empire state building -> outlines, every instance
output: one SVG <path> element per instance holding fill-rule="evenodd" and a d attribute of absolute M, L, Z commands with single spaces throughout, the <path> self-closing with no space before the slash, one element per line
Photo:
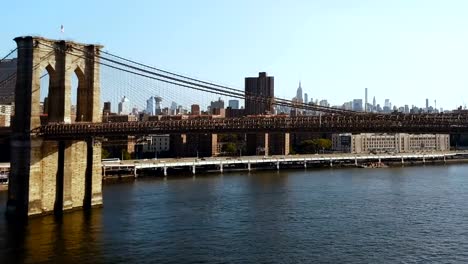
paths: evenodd
<path fill-rule="evenodd" d="M 299 82 L 299 86 L 297 90 L 296 98 L 298 102 L 303 103 L 303 94 L 301 86 L 301 82 Z"/>

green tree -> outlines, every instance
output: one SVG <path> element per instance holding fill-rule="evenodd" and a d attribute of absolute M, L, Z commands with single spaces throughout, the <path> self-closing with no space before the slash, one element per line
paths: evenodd
<path fill-rule="evenodd" d="M 106 159 L 110 157 L 110 153 L 107 149 L 103 148 L 102 147 L 101 153 L 101 157 L 102 159 Z"/>
<path fill-rule="evenodd" d="M 319 140 L 318 138 L 317 145 L 318 147 L 323 150 L 328 150 L 332 148 L 332 141 L 329 139 L 320 138 Z"/>
<path fill-rule="evenodd" d="M 131 154 L 126 150 L 122 150 L 122 159 L 125 160 L 130 160 L 131 158 Z"/>
<path fill-rule="evenodd" d="M 332 141 L 328 139 L 321 138 L 319 139 L 311 139 L 302 141 L 297 147 L 297 153 L 302 154 L 309 154 L 316 153 L 323 150 L 327 150 L 331 149 L 332 145 Z"/>
<path fill-rule="evenodd" d="M 224 144 L 222 148 L 222 151 L 230 154 L 235 154 L 237 151 L 237 147 L 235 143 L 226 143 L 228 144 Z"/>

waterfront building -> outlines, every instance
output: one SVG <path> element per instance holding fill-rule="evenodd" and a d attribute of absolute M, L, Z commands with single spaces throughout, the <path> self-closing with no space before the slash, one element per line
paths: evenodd
<path fill-rule="evenodd" d="M 450 150 L 450 138 L 448 134 L 413 134 L 399 133 L 393 134 L 365 133 L 360 134 L 332 134 L 332 148 L 337 151 L 352 153 L 400 153 L 417 152 L 440 151 L 446 151 Z"/>
<path fill-rule="evenodd" d="M 146 137 L 146 144 L 143 144 L 142 149 L 143 153 L 154 153 L 156 159 L 157 152 L 158 153 L 166 151 L 169 151 L 170 147 L 170 135 L 168 134 L 164 134 L 162 135 L 150 135 Z"/>
<path fill-rule="evenodd" d="M 267 72 L 260 72 L 258 77 L 249 77 L 245 78 L 245 115 L 255 115 L 270 114 L 274 112 L 274 76 L 267 76 Z M 263 99 L 263 101 L 259 101 L 258 99 Z"/>

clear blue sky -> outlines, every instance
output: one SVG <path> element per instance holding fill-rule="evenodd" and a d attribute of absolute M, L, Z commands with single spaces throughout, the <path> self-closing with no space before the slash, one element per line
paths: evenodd
<path fill-rule="evenodd" d="M 341 104 L 354 98 L 364 98 L 364 87 L 369 87 L 369 102 L 375 94 L 378 103 L 382 104 L 387 97 L 396 105 L 411 104 L 423 106 L 427 97 L 431 106 L 436 98 L 438 107 L 453 108 L 468 102 L 468 1 L 414 0 L 365 1 L 337 0 L 318 1 L 240 0 L 161 1 L 157 0 L 136 1 L 18 1 L 8 0 L 1 3 L 0 55 L 4 55 L 15 46 L 12 38 L 22 35 L 39 35 L 50 38 L 63 38 L 60 33 L 60 24 L 65 26 L 65 38 L 82 42 L 104 44 L 107 51 L 165 69 L 195 77 L 243 89 L 244 77 L 257 75 L 260 70 L 275 76 L 276 96 L 288 98 L 294 97 L 299 80 L 310 98 L 327 99 L 333 104 Z"/>

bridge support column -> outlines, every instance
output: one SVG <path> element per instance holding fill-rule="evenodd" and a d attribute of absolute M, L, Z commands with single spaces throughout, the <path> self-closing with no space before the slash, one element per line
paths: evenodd
<path fill-rule="evenodd" d="M 102 47 L 95 45 L 88 45 L 65 41 L 59 41 L 36 37 L 15 37 L 18 48 L 18 53 L 15 95 L 15 117 L 12 123 L 11 158 L 11 169 L 7 209 L 8 213 L 24 216 L 53 213 L 85 206 L 102 204 L 102 190 L 101 147 L 99 143 L 88 144 L 84 141 L 54 140 L 39 138 L 32 130 L 48 122 L 71 123 L 71 117 L 71 76 L 74 72 L 78 76 L 77 110 L 78 121 L 101 122 L 99 74 L 99 59 L 95 56 Z M 47 120 L 41 120 L 40 99 L 41 95 L 40 78 L 44 69 L 49 73 L 48 108 Z M 68 54 L 72 50 L 75 55 Z"/>
<path fill-rule="evenodd" d="M 102 206 L 102 175 L 100 174 L 101 164 L 101 156 L 102 148 L 101 143 L 92 139 L 86 141 L 87 147 L 87 157 L 86 161 L 87 165 L 86 169 L 85 186 L 85 192 L 84 207 L 87 208 L 91 207 Z"/>

